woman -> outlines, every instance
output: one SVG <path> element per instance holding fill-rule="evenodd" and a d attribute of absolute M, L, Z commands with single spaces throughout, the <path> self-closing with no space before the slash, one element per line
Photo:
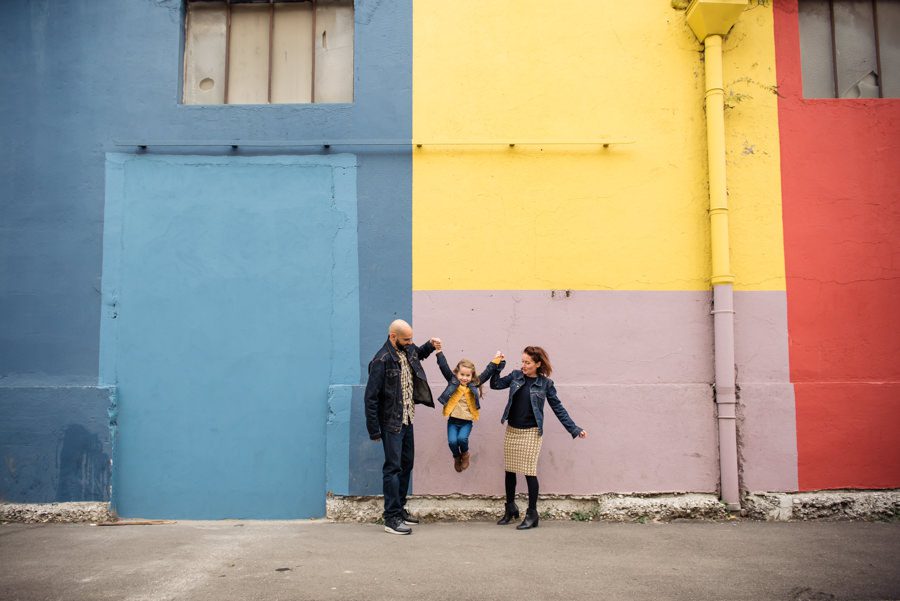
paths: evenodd
<path fill-rule="evenodd" d="M 573 422 L 558 397 L 553 381 L 549 378 L 552 368 L 547 353 L 541 347 L 529 346 L 523 350 L 521 370 L 515 370 L 506 376 L 499 376 L 505 365 L 501 354 L 501 363 L 491 376 L 490 387 L 497 390 L 510 388 L 509 397 L 500 423 L 508 422 L 504 443 L 506 505 L 504 515 L 497 523 L 502 526 L 519 517 L 519 511 L 515 501 L 516 473 L 525 473 L 528 490 L 528 508 L 524 520 L 516 528 L 521 530 L 537 527 L 539 521 L 536 505 L 539 489 L 536 469 L 542 443 L 544 402 L 547 401 L 564 428 L 575 438 L 585 438 L 588 433 Z"/>

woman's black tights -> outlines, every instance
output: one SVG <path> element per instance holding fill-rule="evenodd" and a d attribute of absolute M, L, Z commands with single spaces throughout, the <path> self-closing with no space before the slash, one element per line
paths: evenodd
<path fill-rule="evenodd" d="M 528 489 L 528 508 L 535 512 L 539 489 L 539 483 L 536 476 L 531 476 L 525 475 Z M 505 474 L 505 479 L 506 499 L 507 503 L 513 503 L 515 499 L 516 479 L 516 473 L 507 471 Z"/>

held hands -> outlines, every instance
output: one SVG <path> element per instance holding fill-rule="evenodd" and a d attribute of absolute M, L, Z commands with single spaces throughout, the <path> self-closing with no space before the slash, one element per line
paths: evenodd
<path fill-rule="evenodd" d="M 435 351 L 439 353 L 442 352 L 442 342 L 440 338 L 433 337 L 435 338 L 431 338 L 431 342 L 433 345 L 435 349 Z"/>
<path fill-rule="evenodd" d="M 494 359 L 497 360 L 501 361 L 505 361 L 505 356 L 502 351 L 498 350 L 495 355 Z"/>

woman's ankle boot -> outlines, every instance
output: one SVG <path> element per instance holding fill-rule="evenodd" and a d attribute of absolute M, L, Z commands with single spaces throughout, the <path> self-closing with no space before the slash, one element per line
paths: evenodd
<path fill-rule="evenodd" d="M 510 523 L 513 519 L 518 519 L 520 514 L 517 506 L 514 501 L 511 503 L 506 503 L 504 516 L 496 523 L 499 525 L 505 525 Z"/>
<path fill-rule="evenodd" d="M 521 524 L 517 525 L 517 529 L 521 530 L 533 528 L 538 527 L 539 521 L 539 517 L 537 511 L 529 508 L 526 512 L 525 517 Z"/>

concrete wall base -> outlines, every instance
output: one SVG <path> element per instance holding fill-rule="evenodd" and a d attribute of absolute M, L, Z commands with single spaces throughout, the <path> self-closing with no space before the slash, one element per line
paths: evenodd
<path fill-rule="evenodd" d="M 872 491 L 826 491 L 795 493 L 775 493 L 757 492 L 745 494 L 742 501 L 743 511 L 750 518 L 769 521 L 816 520 L 900 520 L 900 489 Z"/>
<path fill-rule="evenodd" d="M 63 503 L 35 504 L 0 503 L 0 522 L 40 523 L 61 522 L 73 523 L 79 522 L 103 523 L 117 520 L 116 516 L 110 511 L 108 503 L 98 502 L 67 502 Z"/>
<path fill-rule="evenodd" d="M 542 495 L 538 506 L 541 518 L 581 521 L 667 521 L 679 519 L 726 519 L 731 515 L 715 495 L 695 493 L 655 495 L 630 495 L 614 494 L 590 496 Z M 742 516 L 753 520 L 772 521 L 815 520 L 900 520 L 900 490 L 877 491 L 831 491 L 796 493 L 747 492 L 742 499 Z M 501 497 L 456 495 L 440 496 L 410 496 L 408 510 L 426 521 L 460 521 L 497 519 L 503 512 L 504 501 Z M 381 496 L 330 496 L 327 500 L 327 517 L 335 521 L 374 522 L 381 518 L 383 503 Z M 517 500 L 521 510 L 527 505 L 526 497 L 520 495 Z"/>
<path fill-rule="evenodd" d="M 541 495 L 538 507 L 541 518 L 583 521 L 605 520 L 610 521 L 646 521 L 683 519 L 722 519 L 728 515 L 725 507 L 714 494 L 680 494 L 643 496 L 610 494 L 592 496 Z M 496 520 L 503 514 L 504 499 L 500 497 L 449 495 L 445 496 L 415 496 L 409 498 L 408 510 L 425 521 L 444 521 Z M 382 497 L 346 497 L 330 496 L 327 501 L 327 517 L 336 521 L 373 522 L 381 518 L 383 506 Z M 526 497 L 520 495 L 516 500 L 523 513 L 527 503 Z"/>
<path fill-rule="evenodd" d="M 592 496 L 541 495 L 539 510 L 542 518 L 581 521 L 665 521 L 679 519 L 725 519 L 730 515 L 716 496 L 708 494 L 626 495 L 615 494 Z M 900 489 L 873 491 L 826 491 L 797 493 L 759 492 L 744 493 L 742 515 L 749 519 L 765 521 L 848 520 L 900 520 Z M 455 521 L 494 520 L 504 512 L 502 497 L 451 495 L 446 496 L 414 496 L 409 498 L 408 509 L 426 521 Z M 109 522 L 118 519 L 105 502 L 69 502 L 45 504 L 0 503 L 0 522 L 42 523 L 59 522 Z M 327 518 L 342 522 L 377 522 L 381 517 L 383 502 L 380 496 L 329 496 L 327 500 Z M 518 496 L 517 502 L 522 509 L 528 504 L 524 496 Z"/>

